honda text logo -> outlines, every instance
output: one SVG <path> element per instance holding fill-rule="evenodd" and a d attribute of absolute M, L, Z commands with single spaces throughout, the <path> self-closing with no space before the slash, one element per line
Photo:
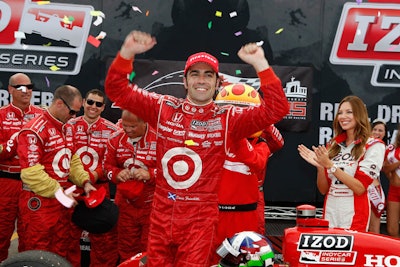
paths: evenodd
<path fill-rule="evenodd" d="M 79 73 L 89 31 L 92 19 L 91 12 L 94 7 L 82 5 L 49 3 L 50 4 L 40 5 L 36 2 L 31 2 L 28 0 L 4 0 L 0 2 L 0 71 L 13 71 L 66 74 L 75 74 Z"/>
<path fill-rule="evenodd" d="M 400 46 L 398 42 L 400 35 L 400 5 L 396 4 L 361 3 L 346 3 L 343 8 L 342 13 L 333 45 L 330 57 L 330 62 L 334 64 L 375 66 L 371 78 L 371 84 L 377 86 L 400 87 Z"/>

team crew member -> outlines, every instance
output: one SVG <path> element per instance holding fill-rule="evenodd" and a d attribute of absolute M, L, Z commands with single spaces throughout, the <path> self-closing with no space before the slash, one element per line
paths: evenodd
<path fill-rule="evenodd" d="M 284 140 L 280 132 L 274 125 L 270 125 L 259 134 L 261 135 L 257 138 L 253 138 L 252 144 L 259 142 L 260 139 L 265 141 L 267 143 L 269 151 L 270 152 L 268 157 L 267 162 L 261 172 L 258 173 L 258 181 L 259 195 L 257 207 L 258 214 L 259 220 L 258 218 L 259 226 L 257 232 L 261 234 L 261 235 L 265 235 L 265 213 L 264 209 L 265 207 L 264 184 L 266 176 L 266 173 L 269 157 L 271 157 L 274 153 L 282 148 L 284 144 Z"/>
<path fill-rule="evenodd" d="M 76 204 L 72 193 L 64 192 L 64 188 L 68 186 L 68 179 L 78 186 L 83 188 L 87 194 L 96 189 L 91 185 L 89 175 L 84 169 L 78 155 L 75 154 L 71 131 L 65 131 L 65 123 L 70 119 L 76 116 L 82 105 L 82 97 L 78 89 L 69 85 L 62 85 L 55 90 L 53 102 L 44 114 L 32 120 L 22 128 L 18 137 L 18 155 L 20 159 L 23 188 L 21 195 L 20 207 L 24 224 L 25 250 L 44 250 L 56 253 L 65 258 L 69 242 L 68 234 L 70 215 L 68 208 Z"/>
<path fill-rule="evenodd" d="M 247 138 L 244 138 L 229 151 L 224 162 L 218 194 L 219 216 L 219 221 L 217 231 L 217 238 L 216 243 L 221 244 L 223 240 L 239 232 L 246 231 L 257 231 L 258 227 L 257 212 L 257 206 L 259 197 L 258 182 L 258 175 L 264 168 L 270 153 L 267 143 L 258 138 L 261 142 L 256 142 L 252 145 Z M 261 101 L 259 95 L 255 89 L 250 86 L 241 83 L 228 85 L 221 89 L 216 97 L 215 102 L 220 105 L 253 106 L 259 105 Z M 254 136 L 259 134 L 261 132 L 257 132 Z"/>
<path fill-rule="evenodd" d="M 104 169 L 107 176 L 113 182 L 117 184 L 117 188 L 115 201 L 119 208 L 118 229 L 118 251 L 121 263 L 138 253 L 146 251 L 150 221 L 150 214 L 155 185 L 156 149 L 156 133 L 148 124 L 134 114 L 124 110 L 121 117 L 121 125 L 122 129 L 113 135 L 109 140 L 107 144 L 107 149 L 104 158 Z"/>
<path fill-rule="evenodd" d="M 105 94 L 100 89 L 93 89 L 88 91 L 83 102 L 84 114 L 76 118 L 72 119 L 68 122 L 68 126 L 72 127 L 73 139 L 77 154 L 80 158 L 86 171 L 90 173 L 92 183 L 96 188 L 105 187 L 110 198 L 109 186 L 109 182 L 104 173 L 102 165 L 107 142 L 110 136 L 119 129 L 117 126 L 111 122 L 101 117 L 101 113 L 105 110 Z M 107 267 L 116 265 L 118 258 L 117 248 L 115 245 L 115 241 L 117 234 L 117 230 L 115 226 L 111 231 L 101 234 L 96 234 L 90 233 L 89 236 L 91 242 L 90 259 L 90 266 L 100 267 L 104 266 Z M 72 238 L 77 241 L 77 245 L 72 248 L 68 258 L 71 262 L 78 264 L 80 260 L 79 240 L 81 236 L 81 231 L 72 231 L 76 236 Z M 73 230 L 76 227 L 72 226 Z"/>
<path fill-rule="evenodd" d="M 313 146 L 313 150 L 309 149 L 303 145 L 299 145 L 298 149 L 301 157 L 317 168 L 317 185 L 319 190 L 325 197 L 323 213 L 324 218 L 329 221 L 329 226 L 343 228 L 365 232 L 368 228 L 370 215 L 370 204 L 367 190 L 370 184 L 379 176 L 383 163 L 385 151 L 385 146 L 382 140 L 371 137 L 370 124 L 368 118 L 368 113 L 365 105 L 361 99 L 356 96 L 347 96 L 340 102 L 338 111 L 333 122 L 334 136 L 327 147 L 321 145 L 317 147 Z"/>
<path fill-rule="evenodd" d="M 288 111 L 288 103 L 279 80 L 266 60 L 263 49 L 254 43 L 244 45 L 237 54 L 243 61 L 252 65 L 260 77 L 264 100 L 259 107 L 244 108 L 230 107 L 218 107 L 212 100 L 220 81 L 218 74 L 218 61 L 212 55 L 202 52 L 190 56 L 186 63 L 183 80 L 187 93 L 186 99 L 180 99 L 170 96 L 147 92 L 130 83 L 126 76 L 132 72 L 132 65 L 135 55 L 148 51 L 156 44 L 156 40 L 146 32 L 132 31 L 126 38 L 119 53 L 110 67 L 105 83 L 106 93 L 117 105 L 138 115 L 157 130 L 157 172 L 156 187 L 154 196 L 148 245 L 148 266 L 204 266 L 209 267 L 212 253 L 216 248 L 214 244 L 218 218 L 217 189 L 225 156 L 231 143 L 236 142 L 269 125 L 281 120 Z"/>
<path fill-rule="evenodd" d="M 380 234 L 380 226 L 381 216 L 385 209 L 385 194 L 381 185 L 380 176 L 376 178 L 378 179 L 374 179 L 372 184 L 368 188 L 368 193 L 371 204 L 371 211 L 369 228 L 368 231 Z M 387 143 L 387 129 L 385 121 L 379 119 L 375 119 L 372 124 L 372 137 L 380 139 L 384 142 L 385 146 Z"/>
<path fill-rule="evenodd" d="M 9 104 L 0 108 L 0 263 L 7 258 L 11 238 L 16 225 L 19 238 L 18 250 L 22 252 L 24 237 L 22 223 L 18 205 L 22 188 L 22 182 L 20 176 L 20 165 L 16 147 L 16 136 L 19 131 L 27 122 L 43 113 L 44 109 L 31 105 L 32 91 L 34 87 L 30 79 L 26 74 L 20 73 L 16 73 L 9 78 L 8 90 L 12 98 L 12 102 Z"/>
<path fill-rule="evenodd" d="M 389 188 L 388 192 L 386 213 L 387 215 L 387 231 L 389 235 L 396 238 L 400 238 L 399 232 L 400 210 L 400 124 L 393 144 L 391 144 L 387 147 L 384 165 L 383 170 L 385 174 L 389 181 Z"/>

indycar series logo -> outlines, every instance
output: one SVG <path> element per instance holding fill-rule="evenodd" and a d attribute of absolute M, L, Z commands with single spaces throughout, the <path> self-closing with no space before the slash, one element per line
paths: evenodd
<path fill-rule="evenodd" d="M 298 243 L 298 251 L 300 251 L 300 257 L 299 262 L 307 264 L 339 265 L 354 265 L 356 260 L 357 252 L 353 251 L 354 237 L 350 235 L 336 235 L 314 234 L 301 234 L 300 239 Z"/>
<path fill-rule="evenodd" d="M 28 0 L 4 0 L 0 2 L 0 71 L 14 71 L 49 73 L 66 74 L 73 75 L 79 73 L 84 52 L 92 20 L 92 15 L 93 7 L 82 5 L 49 3 L 41 5 L 36 2 L 32 2 Z"/>
<path fill-rule="evenodd" d="M 375 86 L 396 87 L 400 87 L 400 47 L 399 43 L 400 33 L 400 4 L 371 3 L 346 3 L 343 8 L 330 56 L 330 61 L 332 64 L 347 65 L 354 65 L 375 66 L 371 78 L 371 84 Z"/>

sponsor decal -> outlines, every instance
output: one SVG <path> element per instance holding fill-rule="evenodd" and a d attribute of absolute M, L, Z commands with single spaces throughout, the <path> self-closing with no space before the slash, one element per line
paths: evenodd
<path fill-rule="evenodd" d="M 284 90 L 290 106 L 289 114 L 285 116 L 285 119 L 303 120 L 307 120 L 307 92 L 308 88 L 301 85 L 301 81 L 295 79 L 295 77 L 291 77 L 291 81 L 287 82 Z"/>
<path fill-rule="evenodd" d="M 35 211 L 39 210 L 41 206 L 41 202 L 39 198 L 35 197 L 31 197 L 28 201 L 28 207 L 31 211 Z"/>
<path fill-rule="evenodd" d="M 353 249 L 354 237 L 350 235 L 335 235 L 313 234 L 301 234 L 300 239 L 298 243 L 298 251 L 300 251 L 300 257 L 299 262 L 307 264 L 314 264 L 337 265 L 354 265 L 357 256 L 357 252 L 351 250 Z"/>
<path fill-rule="evenodd" d="M 400 267 L 400 256 L 394 255 L 378 255 L 366 254 L 364 255 L 365 259 L 365 264 L 362 266 L 369 267 L 379 267 L 383 266 L 388 267 Z"/>
<path fill-rule="evenodd" d="M 371 3 L 364 3 L 360 4 L 354 3 L 346 3 L 343 8 L 330 56 L 330 61 L 332 64 L 345 65 L 354 65 L 375 66 L 371 78 L 371 84 L 375 86 L 396 87 L 400 86 L 400 46 L 397 41 L 400 36 L 400 4 Z"/>
<path fill-rule="evenodd" d="M 53 73 L 73 75 L 79 73 L 92 20 L 91 12 L 94 7 L 85 5 L 65 4 L 50 3 L 45 5 L 39 5 L 38 3 L 27 0 L 5 0 L 0 2 L 0 14 L 2 14 L 0 22 L 0 71 L 17 71 L 37 73 Z"/>

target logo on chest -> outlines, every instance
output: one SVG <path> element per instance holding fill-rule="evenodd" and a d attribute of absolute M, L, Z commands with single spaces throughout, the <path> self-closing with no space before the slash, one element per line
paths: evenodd
<path fill-rule="evenodd" d="M 176 189 L 185 189 L 189 188 L 199 180 L 202 170 L 202 161 L 199 155 L 194 151 L 186 147 L 176 147 L 171 149 L 166 152 L 161 160 L 162 167 L 164 174 L 165 179 L 170 186 Z"/>

